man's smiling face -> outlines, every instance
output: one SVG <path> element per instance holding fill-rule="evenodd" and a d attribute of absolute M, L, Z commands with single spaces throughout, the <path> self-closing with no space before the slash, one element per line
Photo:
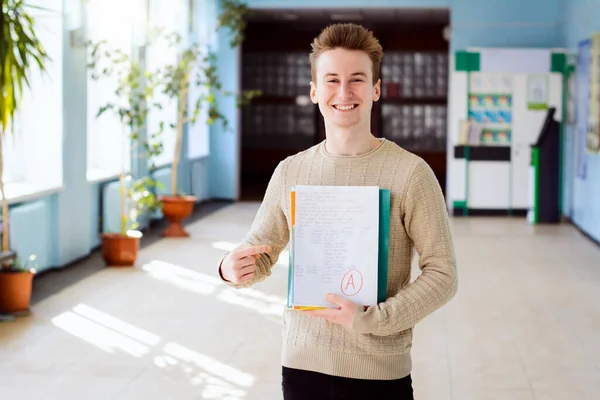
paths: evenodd
<path fill-rule="evenodd" d="M 372 61 L 364 51 L 347 50 L 342 48 L 336 48 L 322 53 L 316 63 L 316 82 L 311 82 L 311 100 L 318 105 L 327 125 L 332 124 L 339 127 L 348 127 L 365 124 L 370 128 L 370 115 L 373 102 L 378 100 L 380 96 L 380 81 L 373 85 Z"/>

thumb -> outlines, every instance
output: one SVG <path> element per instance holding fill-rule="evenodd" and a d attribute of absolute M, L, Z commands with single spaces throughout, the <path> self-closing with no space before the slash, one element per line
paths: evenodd
<path fill-rule="evenodd" d="M 350 301 L 336 294 L 332 293 L 331 293 L 327 295 L 327 300 L 342 307 L 346 306 L 351 303 Z"/>

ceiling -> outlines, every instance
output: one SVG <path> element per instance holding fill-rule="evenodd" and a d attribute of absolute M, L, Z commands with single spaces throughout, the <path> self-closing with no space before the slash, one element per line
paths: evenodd
<path fill-rule="evenodd" d="M 450 13 L 449 9 L 437 8 L 357 8 L 347 9 L 336 8 L 332 9 L 252 9 L 252 14 L 249 19 L 252 22 L 334 22 L 339 21 L 350 22 L 357 22 L 396 23 L 430 25 L 449 24 L 450 18 Z"/>

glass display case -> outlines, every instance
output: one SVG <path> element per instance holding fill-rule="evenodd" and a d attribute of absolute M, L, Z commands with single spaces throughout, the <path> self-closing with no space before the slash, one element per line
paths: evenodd
<path fill-rule="evenodd" d="M 242 83 L 244 89 L 258 89 L 262 91 L 262 95 L 249 106 L 243 108 L 242 121 L 245 148 L 287 148 L 300 150 L 305 149 L 315 144 L 316 126 L 315 112 L 317 107 L 308 99 L 311 76 L 310 63 L 306 52 L 249 52 L 244 55 Z"/>
<path fill-rule="evenodd" d="M 446 151 L 446 145 L 447 129 L 446 125 L 448 80 L 448 54 L 443 52 L 386 52 L 382 65 L 382 105 L 381 109 L 382 125 L 382 136 L 394 141 L 409 151 Z"/>
<path fill-rule="evenodd" d="M 249 52 L 244 55 L 242 83 L 244 89 L 260 89 L 264 94 L 250 106 L 243 108 L 243 125 L 244 147 L 283 147 L 301 150 L 317 143 L 317 118 L 318 108 L 308 100 L 309 86 L 311 75 L 309 59 L 305 52 Z M 386 52 L 381 68 L 382 73 L 381 124 L 381 132 L 375 133 L 394 141 L 409 151 L 446 151 L 446 126 L 448 78 L 448 54 L 444 52 Z"/>

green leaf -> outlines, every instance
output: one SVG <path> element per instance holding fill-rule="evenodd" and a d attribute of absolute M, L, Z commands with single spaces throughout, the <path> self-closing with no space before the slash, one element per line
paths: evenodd
<path fill-rule="evenodd" d="M 46 10 L 40 7 L 24 5 L 21 0 L 2 0 L 2 11 L 0 15 L 0 28 L 2 32 L 2 39 L 0 43 L 0 89 L 2 94 L 0 101 L 0 114 L 2 129 L 2 133 L 6 133 L 8 125 L 14 123 L 14 117 L 21 104 L 24 85 L 29 87 L 28 77 L 34 66 L 42 72 L 46 72 L 46 63 L 51 61 L 44 48 L 35 33 L 35 21 L 24 8 L 30 8 Z"/>

